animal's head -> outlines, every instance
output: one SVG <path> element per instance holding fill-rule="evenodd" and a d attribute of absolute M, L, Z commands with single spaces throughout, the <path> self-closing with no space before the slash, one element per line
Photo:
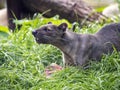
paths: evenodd
<path fill-rule="evenodd" d="M 63 37 L 67 29 L 67 24 L 65 23 L 60 24 L 59 26 L 55 25 L 51 24 L 53 23 L 47 23 L 49 24 L 45 25 L 38 29 L 33 31 L 32 33 L 35 38 L 37 43 L 50 44 L 56 43 L 57 41 L 62 40 Z"/>

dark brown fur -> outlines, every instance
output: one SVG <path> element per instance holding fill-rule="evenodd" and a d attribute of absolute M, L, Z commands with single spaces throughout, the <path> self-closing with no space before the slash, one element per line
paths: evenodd
<path fill-rule="evenodd" d="M 27 5 L 26 7 L 27 4 L 25 0 L 7 0 L 7 8 L 8 20 L 9 28 L 14 30 L 15 28 L 15 23 L 13 21 L 14 19 L 18 19 L 19 20 L 24 18 L 27 17 L 31 16 L 32 17 L 34 13 L 35 12 L 31 11 L 28 7 L 27 9 Z"/>
<path fill-rule="evenodd" d="M 86 65 L 90 60 L 94 60 L 99 61 L 102 57 L 103 53 L 104 54 L 112 53 L 114 49 L 114 48 L 118 51 L 120 51 L 120 23 L 116 23 L 104 26 L 103 28 L 96 33 L 92 35 L 90 34 L 77 34 L 67 29 L 67 24 L 65 23 L 60 24 L 62 25 L 57 26 L 52 24 L 48 24 L 43 26 L 37 30 L 36 30 L 32 32 L 37 42 L 37 43 L 41 44 L 51 44 L 59 48 L 63 53 L 63 60 L 66 66 L 67 65 L 83 66 Z"/>

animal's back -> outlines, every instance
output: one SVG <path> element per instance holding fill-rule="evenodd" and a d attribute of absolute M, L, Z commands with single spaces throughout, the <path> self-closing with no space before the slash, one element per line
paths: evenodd
<path fill-rule="evenodd" d="M 113 32 L 117 33 L 115 32 L 120 33 L 120 23 L 113 23 L 108 25 L 107 25 L 102 28 L 102 29 L 95 34 L 100 35 L 105 35 L 103 34 L 107 35 L 106 34 L 110 35 L 114 34 L 111 32 Z"/>
<path fill-rule="evenodd" d="M 116 48 L 116 50 L 120 51 L 120 23 L 112 23 L 114 24 L 110 24 L 103 27 L 100 31 L 95 34 L 96 35 L 98 39 L 102 46 L 103 44 L 105 48 L 104 47 L 105 51 L 107 50 L 108 53 L 108 49 L 111 53 L 113 50 L 113 48 Z"/>

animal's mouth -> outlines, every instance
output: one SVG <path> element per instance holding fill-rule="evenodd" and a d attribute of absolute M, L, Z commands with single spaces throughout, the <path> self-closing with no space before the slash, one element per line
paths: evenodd
<path fill-rule="evenodd" d="M 36 31 L 32 31 L 32 35 L 33 35 L 37 43 L 41 42 L 40 41 L 38 37 L 35 35 L 37 35 L 37 31 L 35 30 Z"/>
<path fill-rule="evenodd" d="M 39 38 L 35 36 L 34 35 L 35 41 L 39 44 L 47 44 L 49 41 L 48 40 L 41 37 L 42 38 Z"/>
<path fill-rule="evenodd" d="M 39 38 L 36 38 L 35 36 L 35 40 L 38 44 L 40 42 Z"/>
<path fill-rule="evenodd" d="M 40 41 L 38 40 L 40 39 L 35 37 L 35 40 L 38 41 Z"/>

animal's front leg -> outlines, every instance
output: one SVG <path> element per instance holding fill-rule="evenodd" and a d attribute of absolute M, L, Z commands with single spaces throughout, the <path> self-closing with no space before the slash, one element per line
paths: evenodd
<path fill-rule="evenodd" d="M 70 55 L 63 54 L 63 62 L 64 66 L 73 66 L 74 65 L 74 61 Z"/>
<path fill-rule="evenodd" d="M 83 67 L 87 65 L 89 60 L 90 60 L 91 52 L 92 54 L 93 43 L 91 41 L 85 40 L 86 41 L 82 42 L 84 44 L 81 44 L 81 45 L 76 53 L 76 57 L 75 61 L 76 59 L 76 63 L 78 66 L 82 66 Z"/>
<path fill-rule="evenodd" d="M 78 66 L 82 66 L 83 67 L 87 65 L 89 60 L 90 60 L 91 50 L 92 49 L 82 49 L 84 50 L 80 50 L 76 55 L 76 60 L 75 58 L 76 62 L 77 67 Z"/>
<path fill-rule="evenodd" d="M 85 64 L 87 64 L 89 59 L 88 56 L 83 56 L 85 57 L 81 56 L 83 57 L 79 56 L 81 57 L 78 56 L 76 59 L 76 65 L 78 66 L 82 66 L 83 67 L 87 65 Z"/>

